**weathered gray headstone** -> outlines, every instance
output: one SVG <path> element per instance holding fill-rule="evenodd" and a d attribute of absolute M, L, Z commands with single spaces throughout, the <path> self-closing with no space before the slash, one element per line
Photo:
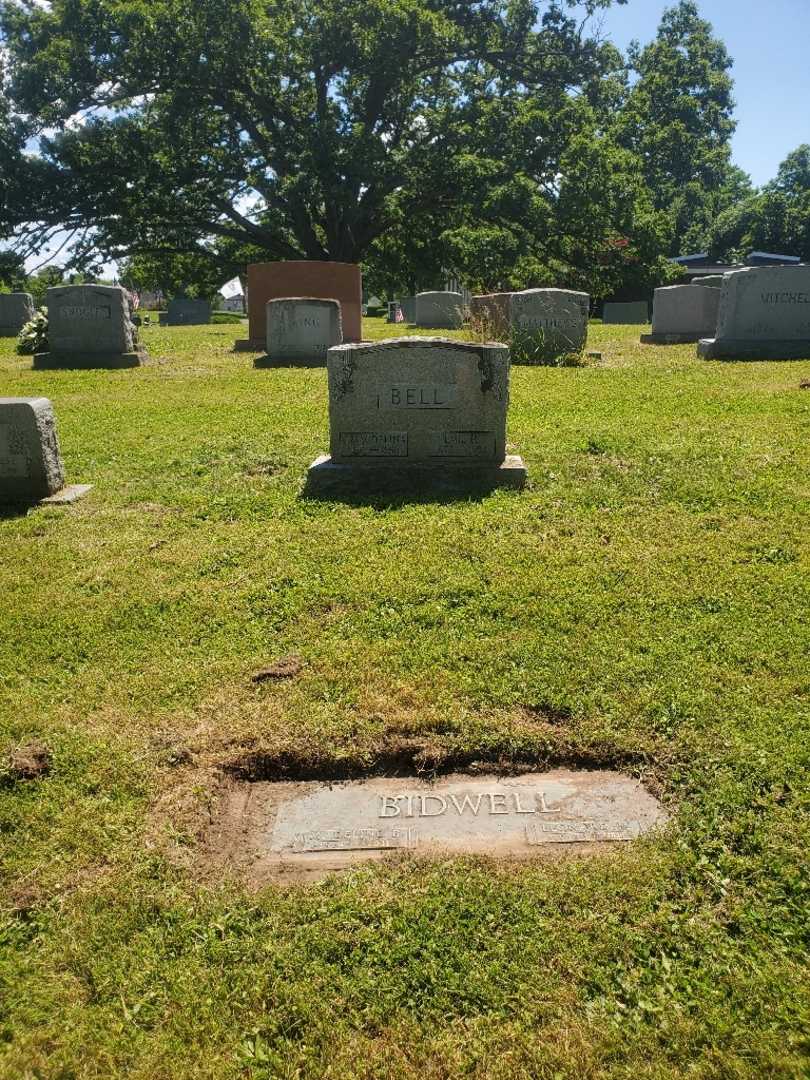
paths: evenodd
<path fill-rule="evenodd" d="M 185 297 L 177 297 L 169 301 L 165 325 L 175 326 L 186 325 L 208 325 L 211 320 L 211 306 L 208 300 L 200 299 L 192 299 Z"/>
<path fill-rule="evenodd" d="M 536 362 L 582 351 L 587 340 L 590 299 L 588 294 L 571 290 L 551 289 L 533 289 L 520 292 L 492 294 L 472 298 L 471 307 L 473 320 L 479 323 L 486 334 L 496 337 L 504 336 L 509 340 L 514 362 Z"/>
<path fill-rule="evenodd" d="M 698 344 L 698 356 L 708 359 L 754 359 L 769 360 L 810 358 L 810 266 L 770 266 L 749 268 L 724 274 L 716 330 Z"/>
<path fill-rule="evenodd" d="M 219 812 L 241 839 L 238 858 L 254 878 L 292 874 L 313 875 L 347 868 L 361 861 L 398 857 L 409 852 L 444 857 L 469 854 L 529 860 L 560 849 L 560 844 L 579 852 L 593 852 L 598 846 L 627 843 L 664 825 L 668 818 L 662 806 L 637 780 L 616 772 L 558 770 L 512 777 L 456 774 L 430 782 L 416 777 L 382 778 L 340 783 L 303 782 L 251 783 L 249 810 L 243 793 L 234 788 Z"/>
<path fill-rule="evenodd" d="M 45 398 L 0 398 L 0 504 L 31 504 L 43 501 L 52 502 L 72 502 L 90 489 L 88 485 L 75 485 L 65 488 L 65 473 L 60 451 L 55 418 L 51 402 Z"/>
<path fill-rule="evenodd" d="M 330 438 L 331 457 L 320 457 L 309 470 L 312 484 L 363 477 L 382 470 L 407 471 L 414 480 L 419 472 L 428 474 L 424 479 L 458 478 L 508 486 L 523 486 L 526 470 L 520 457 L 506 457 L 506 419 L 509 400 L 509 350 L 503 345 L 461 343 L 439 338 L 410 337 L 380 342 L 339 346 L 328 351 Z"/>
<path fill-rule="evenodd" d="M 704 284 L 670 286 L 656 289 L 654 295 L 652 333 L 641 337 L 642 344 L 676 344 L 693 343 L 714 332 L 722 290 Z"/>
<path fill-rule="evenodd" d="M 637 325 L 649 323 L 649 304 L 645 300 L 635 302 L 606 302 L 603 307 L 603 323 L 613 325 Z"/>
<path fill-rule="evenodd" d="M 397 322 L 397 314 L 400 309 L 399 301 L 390 301 L 387 305 L 387 322 L 393 324 Z"/>
<path fill-rule="evenodd" d="M 49 352 L 34 356 L 34 368 L 74 367 L 79 368 L 124 368 L 138 366 L 146 357 L 145 351 L 137 346 L 137 332 L 132 322 L 128 295 L 124 289 L 116 286 L 78 285 L 52 288 L 47 290 Z"/>
<path fill-rule="evenodd" d="M 300 364 L 325 365 L 328 349 L 343 342 L 341 306 L 339 301 L 309 298 L 286 298 L 270 300 L 266 305 L 267 319 L 267 357 L 256 361 L 257 366 L 269 366 L 290 361 Z"/>
<path fill-rule="evenodd" d="M 463 296 L 459 293 L 451 292 L 424 292 L 417 294 L 415 300 L 415 317 L 416 325 L 422 328 L 460 329 L 463 325 L 465 313 L 465 305 Z"/>
<path fill-rule="evenodd" d="M 33 298 L 30 294 L 22 292 L 15 292 L 11 293 L 0 293 L 0 337 L 16 337 L 24 325 L 33 318 L 34 312 Z"/>

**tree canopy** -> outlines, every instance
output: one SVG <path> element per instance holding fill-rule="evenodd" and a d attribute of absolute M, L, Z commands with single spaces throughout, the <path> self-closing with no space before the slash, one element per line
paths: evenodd
<path fill-rule="evenodd" d="M 392 292 L 439 284 L 450 273 L 479 288 L 568 283 L 599 295 L 648 288 L 665 274 L 665 256 L 705 244 L 728 208 L 743 205 L 753 196 L 747 177 L 729 163 L 734 124 L 730 58 L 691 0 L 683 0 L 665 12 L 654 43 L 631 47 L 627 60 L 600 36 L 594 15 L 612 0 L 197 0 L 54 0 L 48 5 L 0 0 L 0 25 L 7 67 L 0 110 L 0 152 L 4 168 L 0 228 L 23 257 L 43 249 L 54 237 L 70 239 L 70 266 L 86 272 L 101 261 L 118 260 L 132 277 L 175 288 L 180 280 L 205 293 L 252 261 L 268 259 L 330 259 L 362 263 L 373 289 Z"/>

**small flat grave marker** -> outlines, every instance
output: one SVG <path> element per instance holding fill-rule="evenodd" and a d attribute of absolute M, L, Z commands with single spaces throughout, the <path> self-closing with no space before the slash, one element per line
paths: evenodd
<path fill-rule="evenodd" d="M 344 869 L 364 860 L 377 860 L 405 852 L 443 856 L 468 854 L 530 858 L 555 849 L 631 842 L 668 820 L 661 804 L 636 780 L 615 772 L 557 770 L 513 777 L 452 775 L 433 782 L 412 778 L 383 778 L 328 784 L 321 782 L 251 783 L 249 798 L 239 789 L 232 791 L 222 816 L 232 834 L 242 837 L 235 860 L 261 876 L 308 874 Z"/>

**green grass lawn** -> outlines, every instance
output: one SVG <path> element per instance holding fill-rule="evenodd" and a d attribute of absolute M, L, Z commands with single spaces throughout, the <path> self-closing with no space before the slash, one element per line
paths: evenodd
<path fill-rule="evenodd" d="M 153 364 L 131 372 L 36 372 L 0 342 L 0 395 L 50 397 L 57 413 L 69 482 L 95 484 L 79 504 L 0 518 L 0 750 L 42 740 L 54 754 L 50 773 L 34 781 L 0 776 L 3 916 L 0 925 L 0 1075 L 17 1080 L 255 1078 L 803 1078 L 810 1068 L 808 813 L 810 809 L 810 409 L 810 362 L 720 364 L 697 361 L 694 347 L 640 347 L 638 327 L 592 327 L 590 345 L 604 356 L 585 368 L 514 368 L 508 440 L 530 469 L 529 489 L 466 500 L 317 501 L 300 497 L 308 464 L 329 445 L 325 370 L 253 370 L 251 355 L 231 353 L 239 326 L 144 329 Z M 250 891 L 207 866 L 198 840 L 228 772 L 269 776 L 369 772 L 403 760 L 428 770 L 460 763 L 613 766 L 640 777 L 666 802 L 673 820 L 664 833 L 602 856 L 506 864 L 464 858 L 366 867 L 311 885 Z M 290 652 L 306 662 L 297 679 L 255 685 L 251 673 Z M 368 319 L 368 337 L 391 336 L 398 328 Z"/>

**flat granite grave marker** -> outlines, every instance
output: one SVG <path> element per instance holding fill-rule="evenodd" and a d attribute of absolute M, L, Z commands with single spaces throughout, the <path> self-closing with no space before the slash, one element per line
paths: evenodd
<path fill-rule="evenodd" d="M 495 337 L 505 336 L 510 342 L 514 362 L 533 363 L 571 353 L 579 353 L 584 349 L 587 339 L 590 298 L 587 293 L 558 289 L 532 289 L 519 292 L 491 294 L 471 298 L 471 311 L 473 320 L 478 322 L 486 334 Z"/>
<path fill-rule="evenodd" d="M 708 359 L 776 360 L 810 358 L 810 266 L 768 266 L 742 269 L 724 274 L 716 328 L 713 334 L 698 342 L 698 357 Z"/>
<path fill-rule="evenodd" d="M 343 338 L 340 301 L 309 298 L 284 298 L 271 300 L 267 304 L 267 357 L 255 360 L 255 367 L 265 367 L 291 361 L 300 364 L 325 365 L 328 351 L 331 347 L 342 344 Z"/>
<path fill-rule="evenodd" d="M 641 336 L 641 343 L 661 345 L 693 343 L 714 332 L 717 320 L 721 294 L 721 289 L 702 282 L 699 284 L 669 286 L 656 289 L 654 293 L 652 332 Z"/>
<path fill-rule="evenodd" d="M 51 402 L 45 398 L 15 398 L 1 397 L 0 402 L 0 504 L 68 503 L 74 501 L 91 489 L 89 485 L 65 486 L 65 474 L 60 450 L 55 418 Z"/>
<path fill-rule="evenodd" d="M 34 306 L 31 294 L 19 292 L 0 293 L 0 337 L 16 337 L 26 323 L 34 317 Z"/>
<path fill-rule="evenodd" d="M 185 297 L 176 297 L 169 302 L 164 325 L 174 326 L 189 325 L 206 325 L 211 323 L 211 306 L 208 300 L 200 299 L 193 299 Z"/>
<path fill-rule="evenodd" d="M 131 319 L 128 294 L 123 288 L 115 286 L 80 285 L 49 288 L 47 292 L 49 353 L 35 354 L 33 366 L 37 369 L 66 367 L 73 368 L 127 368 L 139 366 L 146 358 L 146 351 L 137 346 L 137 331 Z"/>
<path fill-rule="evenodd" d="M 338 346 L 328 352 L 330 439 L 331 456 L 320 456 L 309 470 L 309 484 L 318 485 L 338 481 L 368 482 L 385 471 L 406 474 L 424 481 L 441 479 L 483 482 L 494 485 L 522 486 L 527 475 L 521 457 L 506 457 L 506 420 L 509 398 L 509 350 L 504 345 L 457 342 L 439 338 L 408 337 L 379 342 Z"/>
<path fill-rule="evenodd" d="M 636 325 L 647 324 L 650 320 L 648 301 L 637 301 L 635 302 L 606 302 L 603 306 L 603 324 L 610 325 Z"/>
<path fill-rule="evenodd" d="M 659 802 L 636 780 L 616 772 L 558 770 L 512 777 L 454 774 L 432 782 L 414 778 L 383 778 L 337 783 L 309 782 L 251 783 L 249 795 L 233 788 L 215 826 L 240 838 L 239 849 L 229 853 L 232 860 L 246 866 L 255 876 L 305 875 L 345 869 L 361 861 L 378 860 L 402 854 L 505 856 L 524 860 L 567 847 L 591 852 L 598 845 L 630 842 L 667 822 L 667 817 Z"/>
<path fill-rule="evenodd" d="M 415 321 L 417 326 L 421 328 L 450 329 L 461 329 L 464 323 L 465 305 L 463 296 L 458 292 L 420 292 L 415 299 Z"/>

